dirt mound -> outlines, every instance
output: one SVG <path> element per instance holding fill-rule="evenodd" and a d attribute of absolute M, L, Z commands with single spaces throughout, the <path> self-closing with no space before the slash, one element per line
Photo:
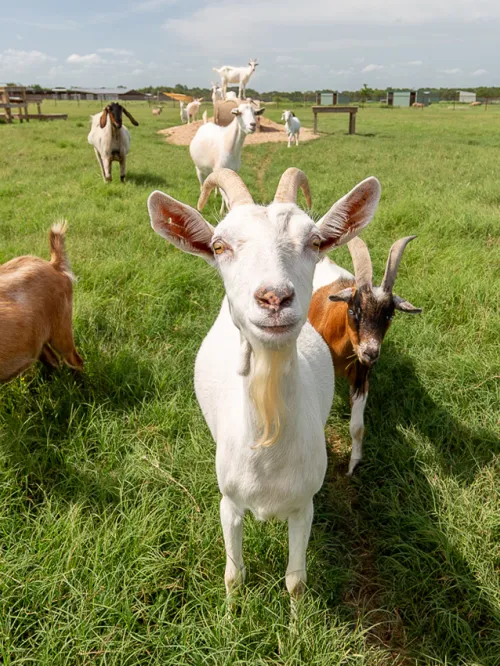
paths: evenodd
<path fill-rule="evenodd" d="M 248 135 L 245 141 L 245 145 L 272 142 L 287 142 L 287 137 L 283 124 L 279 124 L 263 116 L 262 115 L 260 132 L 258 131 L 252 135 Z M 189 145 L 199 127 L 203 124 L 202 120 L 187 125 L 186 124 L 161 130 L 157 133 L 165 135 L 167 142 L 177 145 Z M 300 133 L 300 141 L 307 141 L 319 138 L 319 135 L 314 135 L 312 129 L 302 127 Z M 213 123 L 213 117 L 209 120 Z"/>

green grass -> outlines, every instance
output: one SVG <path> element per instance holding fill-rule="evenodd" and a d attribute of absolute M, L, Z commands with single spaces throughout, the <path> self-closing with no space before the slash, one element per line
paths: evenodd
<path fill-rule="evenodd" d="M 0 389 L 0 663 L 7 665 L 230 665 L 434 664 L 488 666 L 500 665 L 500 450 L 499 439 L 500 109 L 361 109 L 354 138 L 346 135 L 347 116 L 320 117 L 323 139 L 288 150 L 285 143 L 245 147 L 241 174 L 258 201 L 270 201 L 282 171 L 291 165 L 304 169 L 310 179 L 316 216 L 368 174 L 379 177 L 384 190 L 376 218 L 365 232 L 379 281 L 390 245 L 402 235 L 419 234 L 406 252 L 396 285 L 397 292 L 425 311 L 418 317 L 396 316 L 373 377 L 367 413 L 364 465 L 352 481 L 344 477 L 349 448 L 347 390 L 340 382 L 328 426 L 330 467 L 317 501 L 309 552 L 309 590 L 299 609 L 299 633 L 289 632 L 289 604 L 284 584 L 287 550 L 286 525 L 246 520 L 244 544 L 248 581 L 231 615 L 225 606 L 223 579 L 224 555 L 214 463 L 214 446 L 193 395 L 193 363 L 197 348 L 216 315 L 223 292 L 217 276 L 204 262 L 178 252 L 150 230 L 146 198 L 156 187 L 194 206 L 199 190 L 187 148 L 168 145 L 155 131 L 178 122 L 178 111 L 170 107 L 158 118 L 139 102 L 128 106 L 141 125 L 133 129 L 127 184 L 120 184 L 116 164 L 113 184 L 103 184 L 91 146 L 87 145 L 88 114 L 99 111 L 98 103 L 44 103 L 47 112 L 69 112 L 67 122 L 0 125 L 0 262 L 28 252 L 47 257 L 49 224 L 62 217 L 69 219 L 68 249 L 76 275 L 74 322 L 77 347 L 87 363 L 83 377 L 76 379 L 66 368 L 49 376 L 38 366 Z M 304 124 L 312 126 L 311 111 L 295 109 Z M 344 247 L 334 255 L 341 264 L 351 266 Z M 277 120 L 282 111 L 269 109 L 266 114 Z M 215 203 L 206 212 L 213 222 Z"/>

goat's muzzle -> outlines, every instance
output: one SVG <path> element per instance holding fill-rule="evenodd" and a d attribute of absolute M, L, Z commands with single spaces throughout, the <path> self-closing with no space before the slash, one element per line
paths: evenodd
<path fill-rule="evenodd" d="M 254 296 L 255 299 L 260 308 L 274 312 L 278 312 L 292 304 L 295 295 L 293 287 L 286 287 L 281 289 L 277 288 L 273 289 L 271 288 L 261 287 L 255 291 Z"/>

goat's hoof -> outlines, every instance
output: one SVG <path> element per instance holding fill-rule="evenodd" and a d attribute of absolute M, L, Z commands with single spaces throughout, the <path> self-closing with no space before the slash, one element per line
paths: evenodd
<path fill-rule="evenodd" d="M 350 460 L 348 470 L 346 474 L 346 477 L 352 477 L 358 466 L 361 461 L 361 458 L 359 459 Z"/>
<path fill-rule="evenodd" d="M 286 575 L 286 586 L 292 600 L 296 600 L 300 599 L 303 595 L 306 589 L 306 577 L 297 573 L 291 573 Z"/>
<path fill-rule="evenodd" d="M 225 577 L 225 585 L 228 598 L 238 592 L 239 588 L 241 588 L 245 580 L 246 574 L 246 570 L 244 566 L 240 569 L 232 568 L 230 571 L 226 570 Z"/>

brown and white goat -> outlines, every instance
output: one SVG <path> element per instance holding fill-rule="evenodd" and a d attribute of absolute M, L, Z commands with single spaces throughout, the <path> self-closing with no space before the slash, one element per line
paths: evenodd
<path fill-rule="evenodd" d="M 74 345 L 72 325 L 72 283 L 74 279 L 64 247 L 66 223 L 52 225 L 49 237 L 51 258 L 50 262 L 34 256 L 24 256 L 15 258 L 0 266 L 0 382 L 5 382 L 20 374 L 38 359 L 51 366 L 58 367 L 61 359 L 69 366 L 80 371 L 83 367 L 83 362 Z"/>
<path fill-rule="evenodd" d="M 395 310 L 415 314 L 422 311 L 392 292 L 398 269 L 405 247 L 416 236 L 409 236 L 394 242 L 390 252 L 381 286 L 373 286 L 373 273 L 371 259 L 366 245 L 358 236 L 348 243 L 354 267 L 354 276 L 346 277 L 347 272 L 341 269 L 341 276 L 332 283 L 320 287 L 314 292 L 309 311 L 309 320 L 330 347 L 336 375 L 346 377 L 350 385 L 351 412 L 350 431 L 352 442 L 352 451 L 347 474 L 351 475 L 362 458 L 362 443 L 364 431 L 364 411 L 368 395 L 370 372 L 379 357 L 383 340 L 393 318 Z M 338 268 L 327 257 L 327 262 Z"/>
<path fill-rule="evenodd" d="M 162 107 L 156 107 L 152 109 L 152 115 L 159 116 L 162 112 Z"/>

